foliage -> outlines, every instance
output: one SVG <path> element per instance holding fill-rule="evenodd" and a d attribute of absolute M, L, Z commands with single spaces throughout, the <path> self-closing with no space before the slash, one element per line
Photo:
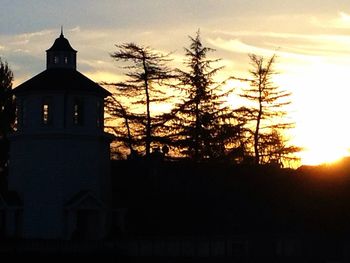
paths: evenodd
<path fill-rule="evenodd" d="M 4 136 L 13 129 L 15 118 L 15 106 L 11 91 L 12 90 L 13 74 L 7 63 L 8 62 L 3 62 L 0 57 L 0 136 Z"/>
<path fill-rule="evenodd" d="M 0 59 L 0 174 L 6 171 L 6 165 L 8 158 L 8 145 L 7 134 L 14 129 L 15 119 L 15 103 L 12 94 L 13 71 L 9 67 L 6 61 L 5 62 Z M 0 177 L 0 184 L 3 179 L 5 177 Z"/>

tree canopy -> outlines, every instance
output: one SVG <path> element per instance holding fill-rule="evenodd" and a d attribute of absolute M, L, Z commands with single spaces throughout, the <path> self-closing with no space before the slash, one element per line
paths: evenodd
<path fill-rule="evenodd" d="M 173 157 L 188 158 L 197 162 L 208 160 L 230 160 L 236 163 L 253 163 L 257 164 L 276 163 L 282 165 L 283 161 L 297 159 L 295 153 L 301 149 L 288 143 L 288 139 L 285 135 L 286 130 L 293 128 L 294 123 L 288 120 L 286 106 L 290 104 L 290 92 L 283 90 L 274 83 L 276 55 L 266 58 L 253 54 L 249 55 L 251 66 L 249 79 L 235 78 L 248 82 L 249 86 L 243 89 L 243 93 L 235 94 L 249 102 L 245 105 L 229 105 L 228 96 L 234 93 L 236 87 L 229 87 L 225 79 L 220 59 L 212 58 L 211 54 L 216 50 L 203 45 L 199 30 L 194 37 L 189 36 L 190 44 L 184 48 L 184 59 L 182 68 L 171 69 L 168 65 L 171 60 L 169 55 L 158 52 L 151 48 L 131 43 L 116 45 L 117 50 L 110 56 L 118 62 L 123 62 L 126 80 L 112 84 L 115 88 L 114 96 L 107 99 L 107 110 L 112 119 L 119 121 L 113 127 L 118 140 L 132 153 L 136 152 L 149 156 L 151 152 L 151 147 L 168 145 Z M 159 105 L 172 99 L 176 95 L 176 99 L 172 101 L 172 109 L 167 112 L 152 111 L 152 106 Z"/>

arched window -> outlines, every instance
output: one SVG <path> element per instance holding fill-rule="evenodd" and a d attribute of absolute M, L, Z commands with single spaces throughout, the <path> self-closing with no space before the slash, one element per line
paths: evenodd
<path fill-rule="evenodd" d="M 80 98 L 76 98 L 74 99 L 73 110 L 73 123 L 76 125 L 83 125 L 84 116 L 83 115 L 83 100 Z"/>

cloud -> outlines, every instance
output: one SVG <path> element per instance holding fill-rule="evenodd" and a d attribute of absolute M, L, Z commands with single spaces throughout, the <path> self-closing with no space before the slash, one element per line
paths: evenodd
<path fill-rule="evenodd" d="M 214 39 L 209 39 L 209 43 L 214 46 L 225 50 L 230 52 L 237 53 L 248 54 L 252 53 L 264 56 L 271 56 L 275 54 L 280 57 L 292 59 L 304 60 L 308 60 L 312 59 L 312 56 L 308 55 L 301 54 L 281 51 L 277 45 L 268 47 L 261 47 L 257 45 L 253 45 L 247 44 L 243 41 L 239 39 L 233 39 L 225 40 L 221 38 Z"/>
<path fill-rule="evenodd" d="M 350 36 L 341 34 L 316 34 L 294 33 L 284 33 L 268 31 L 215 31 L 216 37 L 209 38 L 210 43 L 215 46 L 231 52 L 242 53 L 256 53 L 262 55 L 271 55 L 271 53 L 275 53 L 283 57 L 294 59 L 310 60 L 319 57 L 332 57 L 338 59 L 349 58 Z"/>
<path fill-rule="evenodd" d="M 325 18 L 321 19 L 314 18 L 313 20 L 313 24 L 316 26 L 325 28 L 344 29 L 350 29 L 350 14 L 349 14 L 346 12 L 340 11 L 342 12 L 338 12 L 337 16 L 326 19 Z"/>
<path fill-rule="evenodd" d="M 53 36 L 54 30 L 44 30 L 40 31 L 28 33 L 27 33 L 11 35 L 0 35 L 0 41 L 5 48 L 7 50 L 10 52 L 14 50 L 25 49 L 30 48 L 28 49 L 33 50 L 37 45 L 42 43 L 46 40 L 50 38 L 50 36 Z"/>
<path fill-rule="evenodd" d="M 345 12 L 339 12 L 338 15 L 338 17 L 329 21 L 330 22 L 325 25 L 329 24 L 328 25 L 331 27 L 341 29 L 350 29 L 350 14 L 349 14 Z"/>
<path fill-rule="evenodd" d="M 113 75 L 119 75 L 122 73 L 116 62 L 109 55 L 115 48 L 115 44 L 120 44 L 126 42 L 133 42 L 154 48 L 152 40 L 157 40 L 157 33 L 143 30 L 107 29 L 102 30 L 98 29 L 89 29 L 77 26 L 70 28 L 64 28 L 64 35 L 69 40 L 72 47 L 78 51 L 78 71 L 87 72 L 93 76 L 98 77 L 98 81 L 102 81 L 101 77 L 105 75 L 109 79 L 113 79 Z M 47 29 L 30 33 L 11 35 L 0 35 L 0 39 L 2 55 L 7 59 L 10 65 L 14 65 L 16 84 L 18 79 L 25 80 L 25 76 L 33 76 L 42 71 L 45 67 L 45 61 L 46 59 L 45 52 L 54 42 L 60 33 L 60 29 Z M 166 53 L 172 50 L 163 39 L 160 41 L 154 41 L 160 47 L 154 50 Z"/>

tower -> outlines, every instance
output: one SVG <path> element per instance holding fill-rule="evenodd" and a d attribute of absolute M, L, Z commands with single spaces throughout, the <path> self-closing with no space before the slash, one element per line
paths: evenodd
<path fill-rule="evenodd" d="M 17 108 L 17 130 L 10 138 L 10 160 L 8 182 L 9 190 L 17 193 L 23 203 L 20 224 L 20 236 L 25 238 L 62 239 L 80 238 L 85 239 L 100 239 L 106 235 L 108 223 L 108 211 L 111 192 L 110 185 L 110 159 L 109 146 L 112 137 L 104 131 L 104 98 L 110 94 L 109 92 L 76 70 L 76 59 L 77 51 L 73 49 L 61 30 L 61 35 L 57 38 L 51 48 L 46 51 L 46 70 L 40 73 L 17 87 L 13 91 L 16 98 Z"/>

